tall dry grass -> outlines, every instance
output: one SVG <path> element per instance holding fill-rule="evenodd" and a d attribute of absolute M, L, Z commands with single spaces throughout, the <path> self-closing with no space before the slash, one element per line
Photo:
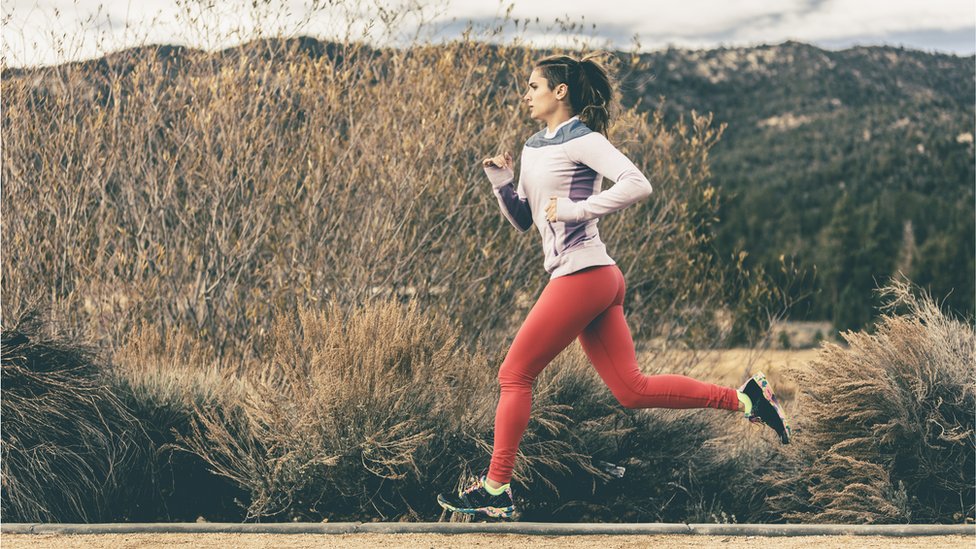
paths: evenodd
<path fill-rule="evenodd" d="M 27 370 L 11 368 L 20 355 L 43 357 L 35 367 L 54 362 L 42 339 L 32 338 L 8 347 L 22 329 L 4 331 L 4 520 L 88 521 L 211 520 L 434 520 L 442 513 L 431 494 L 465 483 L 489 465 L 500 351 L 468 353 L 459 342 L 460 328 L 445 316 L 425 314 L 418 306 L 380 298 L 349 312 L 337 304 L 276 319 L 273 351 L 257 360 L 264 366 L 236 372 L 190 333 L 160 335 L 149 326 L 133 331 L 105 369 L 102 359 L 89 361 L 84 375 L 57 385 L 51 395 L 26 401 L 17 391 Z M 706 411 L 634 411 L 621 408 L 576 345 L 550 365 L 537 382 L 531 424 L 522 442 L 514 476 L 524 516 L 530 520 L 716 520 L 721 511 L 746 519 L 761 508 L 756 501 L 744 500 L 729 479 L 751 478 L 756 460 L 766 458 L 769 447 L 744 430 L 746 423 Z M 691 361 L 656 365 L 658 369 L 711 379 Z M 625 480 L 614 479 L 603 470 L 603 460 L 628 467 Z M 72 509 L 51 504 L 72 496 Z M 87 386 L 99 388 L 95 408 Z M 73 439 L 78 431 L 85 433 L 83 446 Z M 80 352 L 62 339 L 64 352 Z M 7 414 L 7 406 L 31 412 Z M 39 441 L 25 449 L 24 439 Z"/>
<path fill-rule="evenodd" d="M 881 291 L 890 302 L 874 333 L 852 332 L 843 333 L 847 345 L 827 344 L 808 368 L 793 369 L 800 389 L 797 401 L 799 435 L 789 451 L 790 468 L 767 479 L 773 487 L 769 508 L 786 519 L 807 522 L 901 523 L 914 522 L 950 523 L 976 520 L 976 418 L 976 372 L 973 368 L 976 337 L 972 323 L 949 317 L 929 295 L 916 296 L 907 280 L 894 280 Z"/>
<path fill-rule="evenodd" d="M 199 409 L 212 410 L 220 405 L 235 409 L 244 389 L 240 380 L 234 375 L 235 366 L 217 357 L 210 345 L 184 330 L 175 330 L 162 336 L 156 327 L 144 324 L 130 332 L 121 348 L 110 357 L 110 367 L 105 370 L 108 386 L 137 422 L 145 435 L 144 446 L 146 453 L 141 469 L 127 481 L 134 489 L 118 504 L 128 510 L 125 520 L 146 521 L 170 520 L 192 521 L 203 515 L 210 520 L 241 520 L 248 495 L 240 486 L 211 472 L 205 460 L 189 452 L 179 444 L 179 438 L 193 432 Z"/>
<path fill-rule="evenodd" d="M 544 54 L 515 44 L 492 45 L 470 34 L 445 44 L 415 43 L 403 49 L 375 49 L 360 42 L 324 43 L 311 38 L 263 39 L 214 54 L 180 47 L 143 47 L 112 54 L 100 60 L 31 70 L 5 70 L 2 105 L 5 268 L 1 276 L 9 319 L 34 303 L 46 304 L 74 334 L 93 334 L 106 348 L 118 348 L 127 333 L 144 321 L 164 332 L 179 327 L 200 336 L 218 352 L 246 362 L 265 346 L 276 314 L 335 300 L 349 307 L 375 295 L 417 299 L 428 309 L 445 311 L 464 325 L 463 341 L 503 341 L 521 320 L 549 277 L 541 268 L 537 237 L 516 232 L 502 218 L 479 165 L 482 158 L 504 150 L 519 151 L 526 138 L 539 129 L 518 104 L 533 60 Z M 708 182 L 708 151 L 722 135 L 704 115 L 667 126 L 659 113 L 622 106 L 610 137 L 650 177 L 658 192 L 650 199 L 602 221 L 603 235 L 629 281 L 631 323 L 637 337 L 662 335 L 714 346 L 724 335 L 713 326 L 716 309 L 736 309 L 738 319 L 754 315 L 765 304 L 727 290 L 731 278 L 744 277 L 744 286 L 768 297 L 769 289 L 758 276 L 716 257 L 709 243 L 719 194 Z M 616 57 L 611 62 L 624 83 L 638 66 Z"/>

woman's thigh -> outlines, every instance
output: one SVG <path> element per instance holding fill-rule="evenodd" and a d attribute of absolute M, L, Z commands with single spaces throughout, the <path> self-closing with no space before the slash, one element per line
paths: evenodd
<path fill-rule="evenodd" d="M 584 329 L 578 337 L 583 349 L 601 377 L 616 395 L 623 389 L 632 385 L 642 377 L 637 361 L 635 349 L 631 333 L 624 314 L 623 305 L 625 290 L 625 282 L 622 274 L 618 269 L 619 291 L 611 305 L 594 318 Z"/>
<path fill-rule="evenodd" d="M 533 379 L 597 317 L 612 304 L 619 290 L 615 266 L 600 266 L 550 280 L 526 318 L 514 339 L 504 363 L 517 368 L 525 375 Z"/>

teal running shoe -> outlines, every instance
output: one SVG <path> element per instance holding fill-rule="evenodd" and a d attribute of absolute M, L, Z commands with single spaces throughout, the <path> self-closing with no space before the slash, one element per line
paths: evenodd
<path fill-rule="evenodd" d="M 768 382 L 763 373 L 759 372 L 742 385 L 739 390 L 747 395 L 752 402 L 752 408 L 750 413 L 746 414 L 746 418 L 753 423 L 762 423 L 772 428 L 780 437 L 782 444 L 789 444 L 792 436 L 792 430 L 786 414 L 777 400 Z"/>
<path fill-rule="evenodd" d="M 510 486 L 501 494 L 496 496 L 488 493 L 484 486 L 486 475 L 482 475 L 476 482 L 466 489 L 455 494 L 440 494 L 437 498 L 438 503 L 444 508 L 450 511 L 485 518 L 492 518 L 511 519 L 515 512 L 515 507 Z"/>

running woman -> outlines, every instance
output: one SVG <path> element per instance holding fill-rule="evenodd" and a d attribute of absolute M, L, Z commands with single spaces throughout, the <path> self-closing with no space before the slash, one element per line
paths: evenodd
<path fill-rule="evenodd" d="M 588 357 L 617 400 L 626 408 L 713 408 L 744 412 L 745 419 L 772 427 L 785 445 L 790 441 L 791 427 L 762 372 L 757 374 L 737 390 L 678 375 L 643 375 L 638 366 L 633 342 L 624 314 L 625 279 L 601 240 L 597 225 L 600 218 L 647 198 L 652 192 L 651 184 L 641 171 L 606 139 L 614 88 L 605 68 L 590 55 L 579 60 L 565 56 L 549 56 L 533 66 L 524 100 L 531 117 L 547 127 L 529 138 L 523 149 L 517 189 L 510 153 L 483 160 L 483 166 L 504 217 L 521 233 L 535 226 L 542 237 L 545 267 L 551 278 L 514 338 L 498 374 L 501 392 L 495 415 L 493 453 L 488 471 L 466 490 L 437 496 L 441 506 L 451 511 L 484 517 L 511 518 L 515 511 L 510 484 L 519 443 L 529 421 L 534 379 L 565 348 L 577 337 Z M 609 190 L 601 192 L 603 176 L 616 182 Z"/>

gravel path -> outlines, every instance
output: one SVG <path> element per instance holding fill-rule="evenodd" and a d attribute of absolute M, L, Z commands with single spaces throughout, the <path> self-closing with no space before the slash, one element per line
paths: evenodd
<path fill-rule="evenodd" d="M 3 534 L 0 539 L 4 549 L 76 548 L 89 549 L 126 549 L 167 547 L 200 548 L 320 548 L 354 549 L 399 547 L 413 549 L 449 547 L 467 547 L 491 549 L 531 549 L 535 548 L 558 549 L 641 549 L 649 547 L 753 549 L 758 546 L 768 546 L 780 549 L 880 548 L 889 549 L 931 547 L 942 549 L 972 549 L 976 544 L 976 536 L 935 536 L 913 537 L 865 536 L 806 536 L 784 537 L 669 535 L 641 536 L 622 535 L 600 536 L 530 536 L 511 534 L 344 534 L 322 535 L 254 534 L 113 534 L 91 535 L 31 535 Z"/>

